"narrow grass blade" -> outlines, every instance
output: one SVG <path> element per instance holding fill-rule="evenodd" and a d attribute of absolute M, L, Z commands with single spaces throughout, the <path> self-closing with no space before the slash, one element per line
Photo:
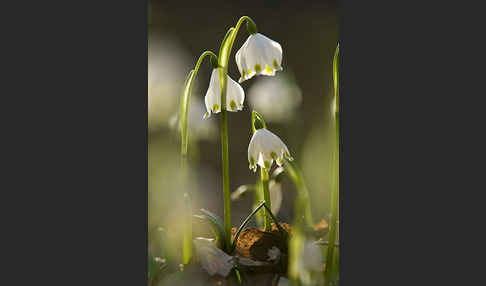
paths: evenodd
<path fill-rule="evenodd" d="M 331 210 L 329 230 L 329 243 L 326 260 L 325 278 L 326 286 L 331 284 L 331 277 L 334 272 L 335 262 L 337 261 L 334 256 L 337 255 L 334 245 L 337 239 L 338 231 L 337 233 L 339 209 L 339 84 L 338 80 L 339 76 L 339 44 L 338 44 L 334 55 L 333 66 L 334 97 L 335 105 L 334 109 L 335 129 L 335 141 L 333 155 L 333 173 L 332 182 L 333 180 L 331 195 Z"/>
<path fill-rule="evenodd" d="M 269 214 L 275 223 L 280 232 L 284 235 L 284 237 L 288 238 L 289 236 L 288 232 L 279 224 L 276 218 L 268 207 L 265 203 L 265 201 L 262 201 L 243 222 L 238 229 L 233 240 L 232 246 L 231 249 L 231 253 L 235 250 L 237 241 L 239 236 L 241 232 L 246 226 L 252 217 L 263 207 L 267 210 Z"/>
<path fill-rule="evenodd" d="M 234 270 L 237 278 L 238 283 L 241 284 L 242 284 L 242 281 L 241 276 L 239 271 L 235 266 Z"/>
<path fill-rule="evenodd" d="M 265 205 L 264 201 L 262 201 L 243 222 L 238 229 L 233 240 L 232 245 L 230 251 L 232 254 L 236 247 L 236 243 L 241 232 L 246 226 L 252 217 Z"/>

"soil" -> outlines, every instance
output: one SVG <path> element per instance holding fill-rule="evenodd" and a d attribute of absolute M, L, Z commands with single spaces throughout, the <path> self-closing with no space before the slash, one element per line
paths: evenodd
<path fill-rule="evenodd" d="M 232 255 L 237 257 L 241 257 L 238 268 L 241 274 L 242 282 L 241 284 L 237 281 L 233 272 L 229 276 L 225 278 L 218 275 L 211 276 L 197 264 L 188 265 L 185 271 L 185 275 L 173 274 L 173 278 L 166 279 L 162 285 L 221 285 L 274 285 L 278 277 L 283 276 L 287 273 L 288 255 L 288 242 L 284 236 L 278 229 L 275 224 L 272 224 L 272 230 L 267 232 L 262 228 L 248 228 L 243 230 L 238 238 L 235 251 Z M 328 232 L 328 224 L 324 219 L 313 227 L 304 230 L 309 234 L 315 237 L 316 239 L 321 238 Z M 292 227 L 286 223 L 279 224 L 292 236 Z M 278 249 L 278 258 L 269 256 L 269 250 L 274 249 L 270 253 L 276 254 L 274 248 Z M 233 228 L 232 233 L 233 239 L 238 229 Z M 284 285 L 284 278 L 277 285 Z M 254 262 L 260 264 L 255 266 Z M 243 260 L 249 259 L 253 261 Z"/>

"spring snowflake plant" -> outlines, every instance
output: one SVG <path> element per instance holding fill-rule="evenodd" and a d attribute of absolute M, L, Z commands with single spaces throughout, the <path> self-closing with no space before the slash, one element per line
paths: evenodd
<path fill-rule="evenodd" d="M 233 256 L 240 233 L 254 215 L 263 207 L 265 220 L 265 231 L 271 231 L 271 221 L 273 221 L 286 242 L 290 239 L 289 248 L 290 256 L 289 269 L 295 265 L 305 265 L 295 263 L 303 259 L 301 255 L 292 255 L 296 251 L 300 252 L 301 248 L 292 247 L 292 236 L 279 223 L 271 211 L 271 202 L 269 192 L 269 172 L 274 162 L 280 166 L 284 166 L 286 172 L 294 182 L 298 191 L 297 199 L 298 205 L 295 224 L 297 233 L 302 233 L 300 225 L 302 218 L 306 218 L 307 226 L 312 226 L 312 219 L 310 213 L 309 195 L 301 174 L 292 159 L 289 150 L 283 141 L 276 135 L 267 129 L 262 116 L 255 111 L 252 112 L 251 128 L 253 135 L 248 146 L 248 157 L 250 168 L 255 171 L 260 167 L 260 183 L 262 187 L 264 200 L 252 212 L 239 227 L 236 232 L 232 234 L 231 213 L 231 196 L 229 188 L 229 155 L 227 117 L 227 111 L 237 112 L 243 110 L 245 95 L 243 88 L 235 81 L 228 76 L 228 63 L 236 36 L 242 24 L 246 22 L 247 29 L 250 35 L 243 45 L 236 54 L 236 63 L 241 76 L 239 82 L 248 80 L 258 75 L 274 76 L 277 71 L 282 70 L 282 48 L 280 44 L 259 33 L 255 22 L 247 16 L 242 16 L 236 25 L 228 30 L 221 44 L 218 56 L 210 51 L 203 52 L 199 58 L 194 69 L 190 71 L 185 83 L 181 100 L 180 110 L 181 118 L 181 170 L 184 182 L 189 180 L 187 168 L 188 121 L 189 105 L 192 87 L 204 57 L 209 56 L 212 68 L 211 77 L 205 97 L 206 113 L 205 118 L 217 113 L 221 118 L 222 173 L 223 181 L 224 221 L 209 211 L 201 209 L 202 215 L 192 215 L 191 203 L 187 186 L 182 186 L 185 201 L 182 261 L 184 265 L 190 263 L 192 256 L 192 248 L 195 244 L 200 263 L 205 270 L 225 276 L 229 274 L 233 268 L 240 281 L 239 269 L 266 265 L 270 262 L 255 261 L 237 256 Z M 192 233 L 192 218 L 199 218 L 209 223 L 215 235 L 215 240 L 193 240 Z M 277 250 L 272 248 L 270 254 L 276 261 L 280 254 L 276 256 Z M 217 265 L 224 265 L 224 271 L 220 271 Z M 293 279 L 291 274 L 289 270 L 289 277 Z"/>
<path fill-rule="evenodd" d="M 228 67 L 229 59 L 236 36 L 242 24 L 246 22 L 247 29 L 250 35 L 245 43 L 236 54 L 236 62 L 241 74 L 240 81 L 249 79 L 257 75 L 275 75 L 276 71 L 281 70 L 282 50 L 280 44 L 260 34 L 254 21 L 249 16 L 242 16 L 236 25 L 228 30 L 222 42 L 218 56 L 210 51 L 206 51 L 200 56 L 195 68 L 189 74 L 185 82 L 181 103 L 181 149 L 183 174 L 187 174 L 187 148 L 188 140 L 187 117 L 189 109 L 189 99 L 191 95 L 192 87 L 204 57 L 209 56 L 213 68 L 209 85 L 205 98 L 207 112 L 203 118 L 209 117 L 213 114 L 221 113 L 222 172 L 223 182 L 224 217 L 224 227 L 223 231 L 224 241 L 223 245 L 226 252 L 229 252 L 232 241 L 231 234 L 231 202 L 229 186 L 229 155 L 227 117 L 227 111 L 239 111 L 243 109 L 245 95 L 242 87 L 228 76 Z M 191 228 L 187 227 L 184 237 L 183 258 L 184 264 L 189 263 L 192 253 L 192 245 L 190 239 Z M 188 208 L 185 213 L 192 212 Z M 190 224 L 190 218 L 185 223 Z M 189 192 L 185 191 L 186 197 Z"/>

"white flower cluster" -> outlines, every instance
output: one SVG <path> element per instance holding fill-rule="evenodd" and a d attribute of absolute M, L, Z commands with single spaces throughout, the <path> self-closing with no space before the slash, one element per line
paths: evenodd
<path fill-rule="evenodd" d="M 282 60 L 282 49 L 280 44 L 259 33 L 255 33 L 250 36 L 236 54 L 236 62 L 241 75 L 239 81 L 240 83 L 257 75 L 263 75 L 274 76 L 276 72 L 282 70 L 281 64 Z M 221 110 L 221 91 L 218 70 L 213 69 L 208 89 L 205 98 L 207 112 L 203 118 L 208 118 L 213 113 L 219 113 Z M 225 109 L 228 111 L 238 111 L 243 109 L 243 104 L 245 96 L 243 89 L 239 84 L 228 76 L 227 83 L 227 92 L 226 105 Z"/>

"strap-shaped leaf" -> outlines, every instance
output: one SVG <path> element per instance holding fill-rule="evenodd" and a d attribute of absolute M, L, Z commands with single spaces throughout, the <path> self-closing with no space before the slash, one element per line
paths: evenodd
<path fill-rule="evenodd" d="M 233 240 L 230 253 L 233 253 L 234 249 L 235 251 L 237 241 L 239 236 L 241 232 L 246 226 L 250 220 L 264 205 L 264 201 L 262 201 L 243 222 L 238 229 Z"/>
<path fill-rule="evenodd" d="M 213 213 L 207 210 L 203 209 L 199 210 L 204 214 L 200 216 L 194 215 L 194 217 L 200 219 L 209 223 L 218 243 L 220 248 L 224 249 L 225 245 L 224 238 L 224 223 L 220 217 Z"/>
<path fill-rule="evenodd" d="M 252 217 L 263 207 L 268 211 L 271 217 L 279 230 L 284 236 L 284 237 L 288 238 L 289 235 L 287 231 L 279 224 L 276 218 L 268 207 L 266 206 L 265 201 L 262 201 L 243 222 L 238 229 L 233 240 L 230 254 L 231 253 L 235 250 L 237 241 L 239 236 L 242 231 L 246 226 Z"/>
<path fill-rule="evenodd" d="M 333 166 L 331 198 L 329 233 L 329 244 L 326 259 L 325 278 L 326 276 L 326 285 L 330 285 L 330 282 L 336 267 L 335 263 L 339 260 L 337 256 L 338 249 L 336 249 L 335 244 L 337 242 L 338 230 L 339 200 L 339 129 L 340 131 L 339 124 L 339 44 L 338 42 L 333 61 L 333 73 L 334 91 L 335 111 L 334 115 L 335 127 L 335 141 L 333 153 Z"/>

